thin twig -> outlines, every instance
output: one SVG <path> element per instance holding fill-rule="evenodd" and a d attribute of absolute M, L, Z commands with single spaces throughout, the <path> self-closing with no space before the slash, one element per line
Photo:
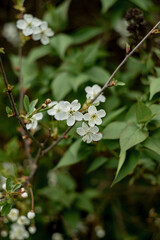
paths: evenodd
<path fill-rule="evenodd" d="M 8 95 L 12 108 L 13 112 L 17 119 L 19 123 L 22 127 L 28 136 L 32 139 L 35 144 L 41 148 L 42 148 L 41 143 L 37 141 L 33 135 L 28 131 L 24 123 L 21 118 L 16 106 L 16 104 L 13 97 L 12 92 L 12 88 L 9 84 L 7 79 L 3 65 L 3 63 L 0 55 L 0 67 L 2 75 L 4 82 Z"/>
<path fill-rule="evenodd" d="M 101 90 L 95 97 L 96 98 L 92 99 L 91 103 L 93 103 L 98 97 L 98 96 L 102 94 L 105 89 L 109 87 L 110 83 L 114 77 L 115 75 L 118 71 L 124 64 L 127 60 L 139 47 L 152 33 L 155 28 L 160 24 L 160 20 L 149 32 L 135 47 L 131 52 L 127 55 L 126 56 L 118 66 L 107 81 L 106 83 Z M 70 127 L 58 138 L 58 139 L 47 148 L 42 151 L 42 155 L 43 155 L 49 152 L 55 145 L 61 141 L 72 128 L 74 125 Z"/>

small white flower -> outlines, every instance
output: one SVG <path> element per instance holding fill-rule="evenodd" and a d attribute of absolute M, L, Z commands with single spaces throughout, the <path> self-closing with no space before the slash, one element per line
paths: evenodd
<path fill-rule="evenodd" d="M 59 103 L 55 102 L 50 103 L 49 106 L 49 107 L 53 106 L 54 107 L 47 111 L 48 114 L 55 117 L 56 120 L 64 120 L 66 115 L 64 115 L 64 110 L 66 109 L 66 105 L 69 103 L 66 101 L 60 101 Z"/>
<path fill-rule="evenodd" d="M 19 210 L 15 208 L 12 208 L 9 214 L 8 213 L 8 218 L 12 221 L 16 221 L 18 218 L 19 214 Z"/>
<path fill-rule="evenodd" d="M 92 107 L 91 105 L 88 109 L 88 113 L 84 114 L 84 120 L 87 121 L 88 121 L 89 126 L 94 127 L 96 125 L 100 125 L 102 122 L 101 118 L 105 116 L 106 114 L 104 110 L 102 109 L 98 111 L 97 111 L 96 107 L 92 105 Z"/>
<path fill-rule="evenodd" d="M 35 33 L 34 32 L 32 36 L 33 40 L 37 41 L 35 40 L 40 40 L 43 45 L 45 45 L 49 43 L 49 37 L 51 37 L 55 34 L 54 33 L 49 27 L 48 29 L 48 23 L 46 22 L 42 22 L 40 26 L 39 27 L 39 32 Z"/>
<path fill-rule="evenodd" d="M 74 100 L 74 101 L 71 102 L 73 103 L 68 103 L 70 102 L 66 103 L 66 105 L 64 111 L 64 119 L 68 120 L 67 121 L 67 125 L 69 126 L 73 126 L 76 120 L 77 121 L 81 121 L 83 118 L 83 114 L 77 110 L 81 109 L 80 108 L 81 106 L 79 102 L 78 104 L 78 100 Z"/>
<path fill-rule="evenodd" d="M 76 130 L 79 135 L 83 137 L 84 138 L 82 138 L 84 142 L 91 143 L 93 141 L 98 141 L 102 138 L 102 134 L 100 133 L 99 132 L 99 128 L 97 126 L 91 127 L 89 127 L 86 123 L 82 123 L 82 127 L 77 128 L 77 130 Z"/>
<path fill-rule="evenodd" d="M 36 231 L 37 230 L 35 226 L 33 225 L 31 225 L 28 229 L 28 231 L 32 234 L 34 234 Z"/>
<path fill-rule="evenodd" d="M 33 219 L 35 216 L 35 212 L 32 210 L 27 213 L 27 217 L 30 219 Z"/>
<path fill-rule="evenodd" d="M 16 25 L 18 29 L 22 30 L 23 34 L 26 36 L 27 36 L 38 33 L 39 31 L 39 26 L 40 26 L 42 22 L 38 18 L 34 18 L 31 14 L 24 14 L 24 19 L 18 20 Z"/>
<path fill-rule="evenodd" d="M 23 198 L 27 198 L 28 197 L 28 193 L 24 191 L 24 192 L 21 193 L 21 197 Z"/>
<path fill-rule="evenodd" d="M 15 223 L 11 225 L 11 229 L 10 231 L 9 238 L 12 240 L 23 240 L 28 238 L 29 236 L 29 234 L 26 230 L 24 226 L 17 223 Z"/>
<path fill-rule="evenodd" d="M 88 94 L 86 95 L 87 99 L 92 99 L 90 100 L 94 99 L 97 94 L 101 91 L 101 87 L 98 85 L 96 84 L 91 87 L 87 86 L 85 89 L 86 93 Z M 102 94 L 94 101 L 94 104 L 99 105 L 100 102 L 105 102 L 105 98 L 106 99 Z"/>
<path fill-rule="evenodd" d="M 97 226 L 95 227 L 96 235 L 98 238 L 103 238 L 105 235 L 106 234 L 104 229 L 100 226 Z"/>
<path fill-rule="evenodd" d="M 55 232 L 57 233 L 52 234 L 52 240 L 63 240 L 63 237 L 61 233 Z"/>
<path fill-rule="evenodd" d="M 30 223 L 29 219 L 25 216 L 20 216 L 17 221 L 18 224 L 23 225 L 29 225 Z"/>
<path fill-rule="evenodd" d="M 5 238 L 6 236 L 7 238 L 8 232 L 6 230 L 2 230 L 1 232 L 1 236 Z"/>
<path fill-rule="evenodd" d="M 43 118 L 43 114 L 41 113 L 37 113 L 33 115 L 30 119 L 30 123 L 28 123 L 27 122 L 26 127 L 29 131 L 29 129 L 36 129 L 38 124 L 38 121 L 42 119 Z"/>
<path fill-rule="evenodd" d="M 2 34 L 7 40 L 9 42 L 14 46 L 17 47 L 19 43 L 19 40 L 18 31 L 14 23 L 10 22 L 9 22 L 5 24 L 4 23 L 3 31 L 2 29 Z"/>

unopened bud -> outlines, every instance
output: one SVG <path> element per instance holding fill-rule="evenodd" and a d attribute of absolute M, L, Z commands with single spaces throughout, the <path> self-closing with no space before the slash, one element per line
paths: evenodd
<path fill-rule="evenodd" d="M 41 108 L 46 108 L 47 105 L 45 103 L 41 105 Z"/>
<path fill-rule="evenodd" d="M 21 192 L 21 197 L 23 198 L 27 198 L 28 197 L 28 193 L 27 192 L 23 192 L 22 194 Z"/>
<path fill-rule="evenodd" d="M 46 99 L 45 104 L 47 104 L 51 103 L 51 99 Z"/>
<path fill-rule="evenodd" d="M 126 44 L 126 54 L 129 54 L 130 50 L 130 46 L 127 42 Z"/>

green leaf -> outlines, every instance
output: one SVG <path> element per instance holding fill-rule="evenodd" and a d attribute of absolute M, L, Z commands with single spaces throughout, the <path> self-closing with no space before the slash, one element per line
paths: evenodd
<path fill-rule="evenodd" d="M 143 144 L 143 146 L 151 150 L 160 155 L 160 143 L 159 138 L 154 138 L 152 137 L 151 139 L 151 137 L 147 139 Z"/>
<path fill-rule="evenodd" d="M 56 100 L 60 100 L 64 98 L 72 89 L 70 82 L 70 79 L 72 75 L 66 72 L 62 72 L 64 73 L 59 73 L 55 78 L 53 81 L 51 86 L 53 94 L 54 95 Z"/>
<path fill-rule="evenodd" d="M 78 139 L 76 142 L 71 145 L 71 146 L 64 155 L 61 159 L 56 167 L 56 169 L 60 167 L 68 166 L 69 165 L 74 164 L 80 161 L 79 156 L 78 158 L 78 153 L 81 143 L 81 139 Z"/>
<path fill-rule="evenodd" d="M 133 171 L 137 165 L 138 163 L 138 154 L 135 153 L 131 155 L 127 158 L 126 159 L 124 164 L 124 157 L 125 155 L 122 156 L 121 154 L 121 158 L 123 157 L 123 162 L 122 159 L 121 160 L 121 167 L 116 175 L 116 176 L 112 184 L 112 186 L 119 182 L 120 181 L 128 175 L 133 172 Z"/>
<path fill-rule="evenodd" d="M 139 101 L 138 101 L 136 109 L 136 118 L 138 123 L 144 123 L 150 120 L 151 120 L 152 116 L 152 112 L 149 107 L 148 107 L 143 103 Z"/>
<path fill-rule="evenodd" d="M 103 130 L 103 139 L 118 139 L 120 138 L 120 134 L 123 129 L 125 128 L 127 123 L 125 122 L 116 121 L 111 123 Z"/>
<path fill-rule="evenodd" d="M 77 91 L 79 86 L 85 82 L 88 81 L 88 76 L 85 74 L 81 73 L 76 76 L 74 76 L 70 77 L 69 81 L 72 86 L 73 90 L 76 91 Z"/>
<path fill-rule="evenodd" d="M 99 52 L 100 42 L 96 42 L 96 43 L 91 44 L 85 47 L 84 52 L 83 50 L 84 58 L 84 64 L 86 67 L 93 66 L 93 65 L 98 57 Z"/>
<path fill-rule="evenodd" d="M 151 9 L 149 8 L 152 8 L 154 6 L 150 0 L 145 1 L 147 0 L 139 0 L 141 1 L 137 0 L 131 0 L 129 1 L 133 3 L 142 9 L 146 11 L 149 10 Z"/>
<path fill-rule="evenodd" d="M 12 109 L 10 107 L 6 106 L 6 111 L 8 115 L 11 115 L 12 113 Z"/>
<path fill-rule="evenodd" d="M 102 8 L 102 13 L 106 13 L 107 12 L 109 8 L 113 6 L 117 0 L 101 0 Z"/>
<path fill-rule="evenodd" d="M 35 48 L 29 52 L 28 59 L 29 62 L 34 62 L 39 59 L 46 56 L 46 55 L 50 54 L 51 50 L 51 47 L 49 46 L 44 45 L 46 46 L 40 46 Z"/>
<path fill-rule="evenodd" d="M 55 48 L 56 51 L 62 59 L 64 58 L 65 54 L 66 51 L 69 46 L 73 43 L 73 39 L 69 36 L 65 34 L 59 34 L 57 35 L 53 38 L 52 38 L 50 42 L 51 46 Z"/>
<path fill-rule="evenodd" d="M 13 188 L 13 192 L 14 192 L 21 187 L 21 184 L 16 184 Z"/>
<path fill-rule="evenodd" d="M 108 160 L 108 159 L 103 157 L 99 157 L 95 159 L 94 159 L 89 168 L 87 171 L 87 173 L 93 172 L 93 171 L 97 169 L 103 165 L 104 165 L 104 162 L 105 164 Z"/>
<path fill-rule="evenodd" d="M 150 101 L 156 93 L 160 92 L 160 78 L 158 78 L 150 77 Z"/>
<path fill-rule="evenodd" d="M 7 178 L 6 183 L 6 190 L 9 191 L 12 189 L 12 182 L 11 178 Z"/>
<path fill-rule="evenodd" d="M 148 137 L 148 132 L 144 130 L 139 128 L 135 123 L 131 123 L 127 125 L 121 133 L 120 136 L 120 147 L 122 152 L 123 152 L 142 142 Z"/>
<path fill-rule="evenodd" d="M 107 81 L 108 80 L 110 75 L 109 74 L 104 68 L 97 66 L 93 66 L 93 67 L 89 69 L 86 73 L 91 81 L 95 83 L 101 84 L 104 85 Z"/>
<path fill-rule="evenodd" d="M 38 101 L 38 99 L 36 99 L 32 101 L 29 105 L 29 114 L 31 114 L 33 112 L 36 105 Z"/>
<path fill-rule="evenodd" d="M 104 127 L 105 126 L 109 123 L 115 119 L 126 110 L 126 106 L 122 106 L 124 107 L 118 109 L 111 112 L 110 111 L 108 115 L 107 113 L 107 115 L 103 120 L 102 126 Z"/>
<path fill-rule="evenodd" d="M 24 98 L 24 107 L 27 113 L 29 112 L 29 107 L 30 103 L 29 105 L 29 99 L 27 95 L 25 95 Z"/>
<path fill-rule="evenodd" d="M 12 204 L 11 203 L 7 203 L 2 207 L 1 214 L 3 216 L 4 216 L 8 215 L 12 208 Z"/>
<path fill-rule="evenodd" d="M 87 27 L 85 28 L 84 28 L 78 31 L 72 35 L 72 37 L 75 45 L 76 44 L 80 44 L 85 42 L 93 38 L 102 33 L 103 33 L 104 29 L 105 28 L 95 27 Z"/>

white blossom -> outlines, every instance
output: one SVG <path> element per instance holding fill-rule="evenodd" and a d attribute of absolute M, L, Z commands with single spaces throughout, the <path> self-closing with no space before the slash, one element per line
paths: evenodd
<path fill-rule="evenodd" d="M 91 105 L 88 109 L 88 113 L 84 114 L 84 120 L 87 121 L 88 121 L 89 126 L 94 127 L 96 125 L 100 125 L 102 123 L 102 119 L 100 119 L 106 115 L 106 114 L 104 110 L 102 109 L 98 111 L 97 111 L 96 107 L 92 105 L 92 107 Z"/>
<path fill-rule="evenodd" d="M 10 231 L 9 238 L 12 240 L 23 240 L 28 238 L 29 236 L 29 234 L 26 230 L 24 226 L 17 223 L 15 223 L 11 225 L 11 229 Z"/>
<path fill-rule="evenodd" d="M 33 219 L 35 216 L 35 212 L 32 210 L 27 213 L 27 217 L 30 219 Z"/>
<path fill-rule="evenodd" d="M 25 216 L 20 216 L 17 221 L 18 224 L 23 225 L 29 225 L 30 223 L 29 219 Z"/>
<path fill-rule="evenodd" d="M 32 234 L 34 234 L 36 231 L 37 230 L 35 226 L 34 225 L 30 225 L 32 226 L 29 226 L 28 231 Z"/>
<path fill-rule="evenodd" d="M 1 236 L 5 238 L 6 236 L 7 238 L 8 232 L 6 230 L 2 230 L 1 232 Z"/>
<path fill-rule="evenodd" d="M 64 117 L 64 112 L 68 103 L 67 101 L 60 101 L 59 103 L 55 102 L 51 102 L 49 105 L 49 107 L 53 106 L 53 108 L 49 109 L 47 112 L 49 115 L 54 116 L 56 120 L 64 120 L 66 115 Z"/>
<path fill-rule="evenodd" d="M 39 31 L 36 32 L 38 33 L 34 33 L 34 31 L 32 36 L 33 40 L 40 40 L 43 45 L 45 45 L 49 43 L 49 37 L 51 37 L 55 34 L 54 33 L 51 29 L 52 28 L 48 28 L 48 23 L 44 21 L 43 21 L 39 27 Z"/>
<path fill-rule="evenodd" d="M 24 14 L 24 19 L 22 19 L 18 20 L 16 25 L 18 29 L 22 30 L 23 34 L 26 36 L 28 36 L 34 34 L 39 33 L 40 29 L 39 31 L 39 26 L 40 26 L 42 22 L 37 18 L 34 17 L 30 14 Z"/>
<path fill-rule="evenodd" d="M 12 208 L 9 214 L 8 213 L 8 218 L 12 221 L 16 221 L 18 218 L 19 214 L 19 210 L 15 208 Z"/>
<path fill-rule="evenodd" d="M 14 46 L 17 47 L 19 43 L 19 40 L 18 31 L 14 23 L 10 22 L 9 22 L 5 24 L 4 23 L 3 31 L 2 29 L 2 34 L 7 40 L 9 42 Z"/>
<path fill-rule="evenodd" d="M 77 128 L 77 130 L 76 130 L 79 135 L 83 137 L 84 138 L 82 138 L 84 142 L 91 143 L 93 141 L 98 141 L 102 138 L 102 134 L 100 133 L 99 132 L 99 128 L 97 126 L 91 127 L 89 127 L 86 123 L 82 123 L 82 127 Z"/>
<path fill-rule="evenodd" d="M 38 121 L 42 119 L 43 118 L 43 114 L 41 113 L 37 113 L 33 115 L 30 119 L 30 123 L 28 123 L 27 122 L 26 127 L 29 131 L 29 129 L 36 129 L 38 124 Z"/>
<path fill-rule="evenodd" d="M 28 197 L 28 193 L 27 192 L 23 192 L 22 194 L 21 192 L 21 197 L 23 198 L 27 198 Z"/>
<path fill-rule="evenodd" d="M 91 87 L 87 86 L 85 89 L 86 93 L 88 94 L 86 95 L 87 99 L 92 99 L 90 100 L 94 99 L 97 94 L 101 91 L 101 87 L 98 85 L 96 84 Z M 99 105 L 100 102 L 105 102 L 105 98 L 106 99 L 102 94 L 94 101 L 94 104 Z"/>
<path fill-rule="evenodd" d="M 57 233 L 52 234 L 52 240 L 63 240 L 63 237 L 61 233 L 55 232 Z"/>
<path fill-rule="evenodd" d="M 64 110 L 64 119 L 68 120 L 67 121 L 67 125 L 69 126 L 73 126 L 76 120 L 77 121 L 81 121 L 83 119 L 83 115 L 82 113 L 77 110 L 79 110 L 81 106 L 79 102 L 77 101 L 79 100 L 75 100 L 73 101 L 72 102 L 72 103 L 67 102 Z"/>
<path fill-rule="evenodd" d="M 95 227 L 96 235 L 98 238 L 103 238 L 105 235 L 106 234 L 104 229 L 100 226 L 97 226 Z"/>

